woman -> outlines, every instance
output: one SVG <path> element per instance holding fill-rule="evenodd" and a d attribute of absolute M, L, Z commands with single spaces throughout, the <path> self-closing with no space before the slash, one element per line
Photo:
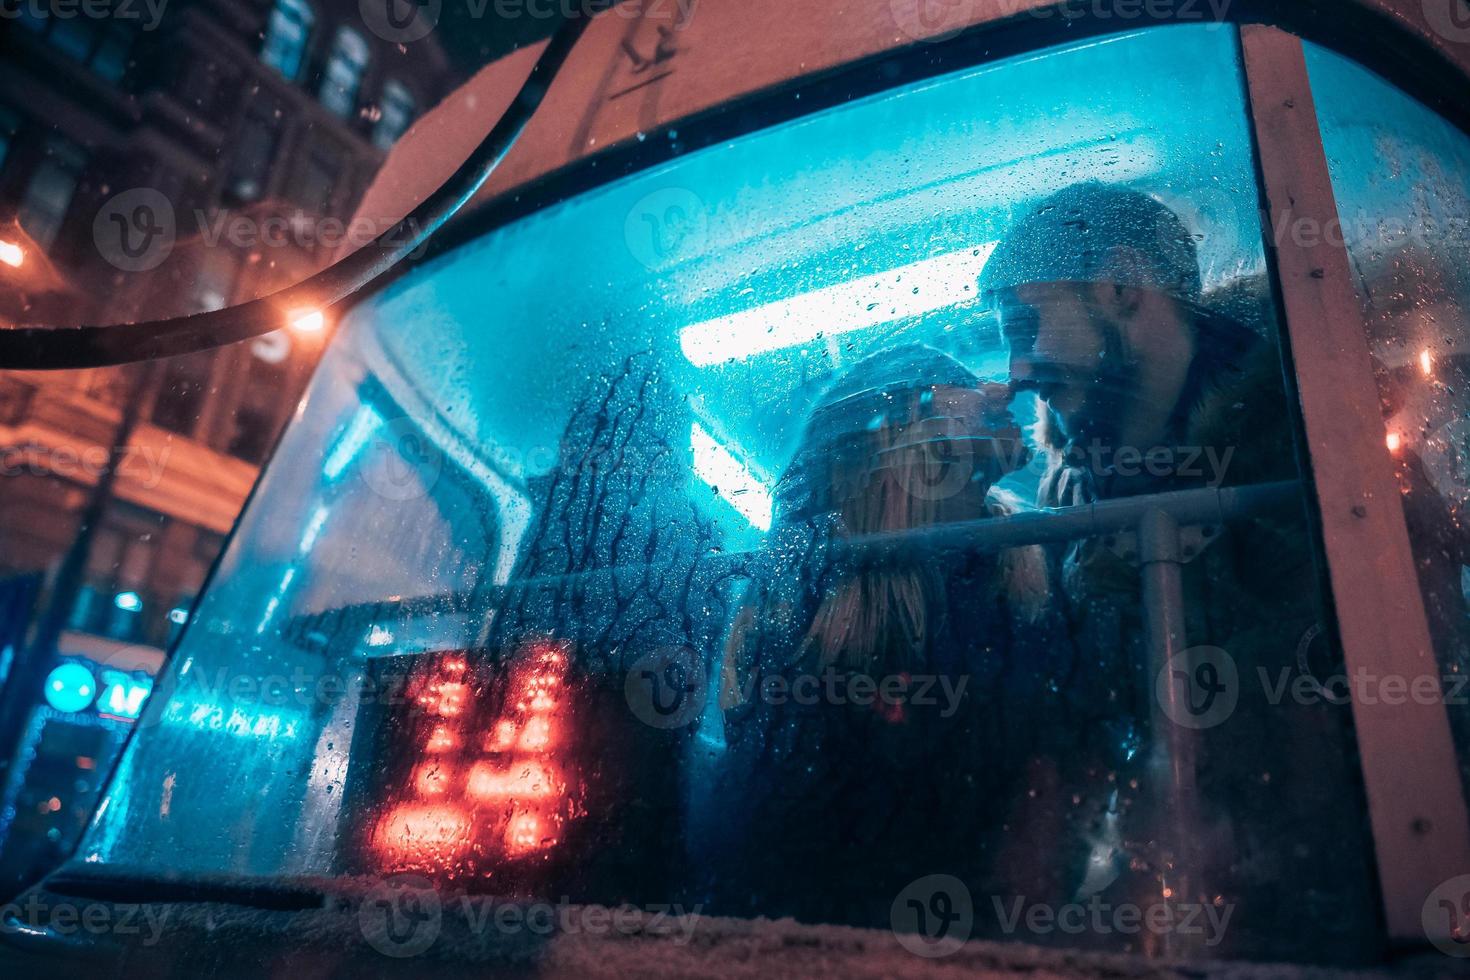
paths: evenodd
<path fill-rule="evenodd" d="M 725 646 L 722 685 L 726 743 L 707 806 L 710 911 L 887 926 L 892 901 L 909 881 L 933 873 L 957 874 L 972 888 L 1036 895 L 1052 864 L 1016 841 L 1045 830 L 1057 785 L 1055 768 L 1044 764 L 1042 717 L 1070 666 L 1070 646 L 1050 615 L 1044 558 L 1035 547 L 992 553 L 965 546 L 965 529 L 952 526 L 1007 514 L 993 484 L 1026 461 L 1004 386 L 981 384 L 962 364 L 933 348 L 910 346 L 875 355 L 858 364 L 822 398 L 776 491 L 776 522 L 769 547 Z"/>

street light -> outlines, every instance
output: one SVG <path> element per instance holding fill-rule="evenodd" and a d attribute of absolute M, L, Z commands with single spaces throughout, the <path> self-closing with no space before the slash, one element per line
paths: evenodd
<path fill-rule="evenodd" d="M 5 240 L 0 240 L 0 261 L 13 268 L 18 268 L 24 263 L 24 252 L 18 244 Z"/>
<path fill-rule="evenodd" d="M 293 331 L 300 333 L 315 333 L 321 331 L 325 325 L 325 318 L 323 312 L 319 310 L 308 310 L 299 312 L 293 315 L 290 321 L 290 326 Z"/>

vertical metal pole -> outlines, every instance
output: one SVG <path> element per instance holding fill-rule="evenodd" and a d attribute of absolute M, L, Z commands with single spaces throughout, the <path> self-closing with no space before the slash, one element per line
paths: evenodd
<path fill-rule="evenodd" d="M 1149 771 L 1154 822 L 1153 831 L 1161 858 L 1159 897 L 1168 904 L 1198 901 L 1200 886 L 1197 848 L 1201 827 L 1196 775 L 1196 733 L 1173 720 L 1187 716 L 1188 686 L 1173 683 L 1153 684 L 1162 672 L 1169 670 L 1173 657 L 1187 647 L 1179 524 L 1163 509 L 1152 509 L 1142 516 L 1138 529 L 1147 670 L 1146 681 L 1153 687 Z M 1169 934 L 1164 952 L 1177 957 L 1198 953 L 1197 945 L 1181 934 Z"/>

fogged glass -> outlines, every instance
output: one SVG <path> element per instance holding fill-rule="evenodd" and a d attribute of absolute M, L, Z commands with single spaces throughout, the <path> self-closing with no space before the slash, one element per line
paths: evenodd
<path fill-rule="evenodd" d="M 1346 707 L 1282 695 L 1320 616 L 1274 336 L 1233 33 L 1178 27 L 1075 46 L 922 82 L 743 137 L 550 207 L 462 246 L 359 304 L 346 319 L 250 505 L 77 859 L 156 873 L 288 876 L 417 871 L 475 890 L 603 902 L 685 902 L 713 912 L 892 927 L 926 944 L 968 934 L 1151 952 L 1353 958 L 1372 946 L 1375 930 Z M 1209 363 L 1170 438 L 1163 474 L 1111 445 L 1094 473 L 1037 430 L 1062 400 L 1039 374 L 1038 355 L 1065 326 L 1036 295 L 1019 306 L 980 298 L 990 255 L 1009 254 L 1006 294 L 1020 284 L 1013 231 L 1069 184 L 1087 196 L 1138 193 L 1185 228 L 1198 294 L 1189 303 L 1150 293 L 1159 337 L 1224 330 L 1240 348 L 1198 342 Z M 1051 294 L 1072 313 L 1143 294 L 1119 280 Z M 1184 114 L 1171 95 L 1185 88 L 1214 94 Z M 1029 349 L 1013 315 L 1023 305 L 1038 320 Z M 1097 501 L 1082 511 L 1036 512 L 1036 502 Z M 1061 236 L 1107 231 L 1063 221 Z M 1058 496 L 1062 476 L 1088 496 Z"/>
<path fill-rule="evenodd" d="M 1441 673 L 1438 679 L 1457 742 L 1464 779 L 1470 780 L 1470 599 L 1470 533 L 1465 524 L 1470 497 L 1470 262 L 1470 138 L 1439 116 L 1373 74 L 1324 49 L 1308 45 L 1307 57 L 1342 228 L 1318 231 L 1346 244 L 1354 269 L 1383 406 L 1386 450 L 1394 460 L 1422 593 Z"/>

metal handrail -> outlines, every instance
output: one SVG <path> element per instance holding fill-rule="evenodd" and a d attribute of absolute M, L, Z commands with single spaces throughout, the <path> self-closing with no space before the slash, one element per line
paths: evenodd
<path fill-rule="evenodd" d="M 1200 488 L 1105 500 L 1067 508 L 1050 508 L 972 521 L 948 523 L 917 530 L 861 536 L 833 542 L 834 554 L 844 556 L 954 550 L 984 552 L 1112 535 L 1137 529 L 1148 514 L 1163 512 L 1179 526 L 1218 526 L 1280 512 L 1303 501 L 1301 481 L 1291 480 L 1236 487 Z M 363 627 L 400 615 L 416 616 L 471 611 L 529 591 L 626 573 L 631 566 L 610 565 L 569 573 L 524 579 L 493 587 L 358 603 L 295 616 L 283 631 L 298 642 L 309 639 L 314 627 L 334 619 L 332 633 L 360 619 Z M 766 553 L 760 548 L 699 556 L 693 561 L 700 573 L 712 576 L 737 574 Z"/>

